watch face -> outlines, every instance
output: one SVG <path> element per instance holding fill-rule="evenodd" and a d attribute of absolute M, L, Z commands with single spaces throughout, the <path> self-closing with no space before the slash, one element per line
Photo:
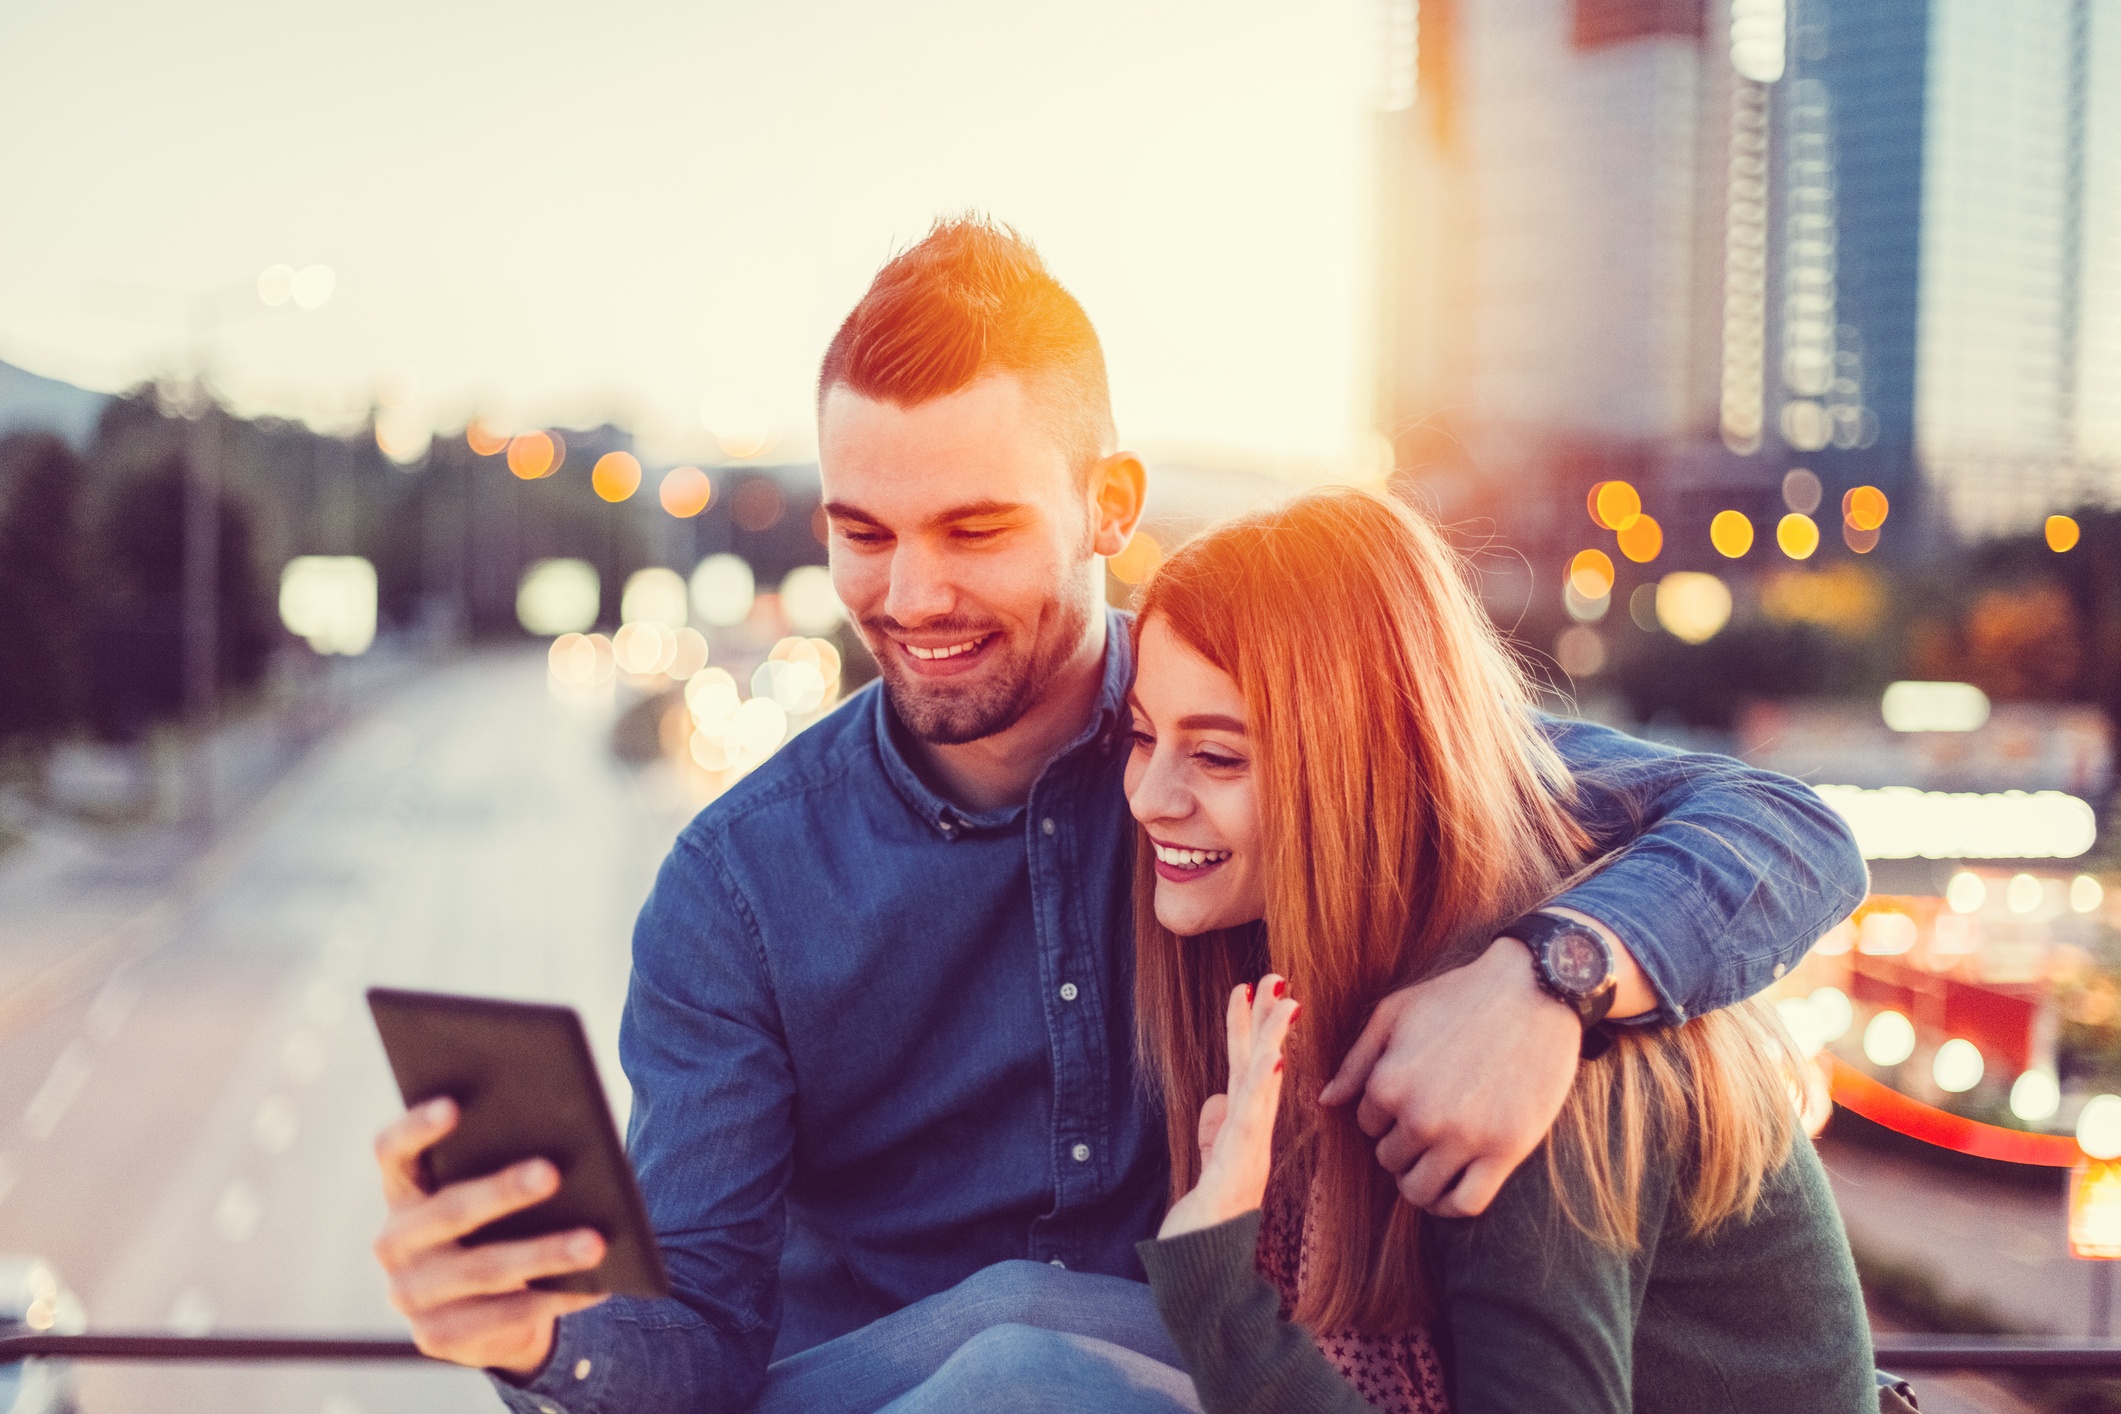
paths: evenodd
<path fill-rule="evenodd" d="M 1594 935 L 1582 929 L 1571 929 L 1554 934 L 1547 949 L 1548 966 L 1556 982 L 1571 993 L 1584 996 L 1594 992 L 1608 980 L 1610 963 L 1605 949 Z"/>

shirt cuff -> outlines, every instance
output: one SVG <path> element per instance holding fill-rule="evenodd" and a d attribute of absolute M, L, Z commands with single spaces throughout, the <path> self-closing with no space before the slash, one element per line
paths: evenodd
<path fill-rule="evenodd" d="M 592 1342 L 580 1312 L 561 1317 L 556 1321 L 553 1345 L 543 1368 L 527 1381 L 492 1368 L 487 1371 L 503 1403 L 517 1414 L 591 1414 L 600 1406 L 599 1395 L 604 1373 L 589 1348 Z"/>

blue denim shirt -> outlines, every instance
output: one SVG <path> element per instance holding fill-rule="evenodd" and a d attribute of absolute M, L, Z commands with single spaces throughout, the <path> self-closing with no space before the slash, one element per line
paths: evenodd
<path fill-rule="evenodd" d="M 1163 1116 L 1132 1070 L 1131 824 L 1122 795 L 1131 659 L 1125 617 L 1112 614 L 1102 690 L 1091 722 L 1041 773 L 1026 805 L 970 815 L 935 793 L 915 770 L 886 697 L 874 684 L 802 734 L 692 821 L 677 841 L 639 918 L 620 1051 L 634 1093 L 629 1145 L 676 1291 L 669 1300 L 614 1299 L 561 1320 L 548 1367 L 526 1387 L 496 1381 L 512 1408 L 578 1414 L 718 1414 L 747 1406 L 770 1360 L 851 1330 L 1004 1259 L 1025 1258 L 1140 1279 L 1133 1242 L 1154 1232 L 1168 1196 Z M 1845 826 L 1807 787 L 1721 757 L 1679 754 L 1594 725 L 1548 718 L 1542 724 L 1580 779 L 1582 817 L 1600 837 L 1635 842 L 1599 875 L 1559 899 L 1612 925 L 1649 974 L 1671 1019 L 1757 992 L 1862 898 L 1865 870 Z"/>

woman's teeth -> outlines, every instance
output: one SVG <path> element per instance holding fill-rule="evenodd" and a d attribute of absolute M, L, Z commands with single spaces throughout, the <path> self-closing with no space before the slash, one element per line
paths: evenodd
<path fill-rule="evenodd" d="M 943 648 L 923 648 L 908 644 L 902 645 L 910 655 L 918 659 L 931 661 L 951 658 L 972 651 L 984 644 L 991 635 L 987 635 Z"/>
<path fill-rule="evenodd" d="M 1159 862 L 1182 868 L 1201 868 L 1227 860 L 1233 853 L 1228 850 L 1208 850 L 1175 848 L 1152 842 L 1155 856 Z"/>

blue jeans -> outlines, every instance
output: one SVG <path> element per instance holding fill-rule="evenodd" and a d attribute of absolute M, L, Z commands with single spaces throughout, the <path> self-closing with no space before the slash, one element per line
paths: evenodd
<path fill-rule="evenodd" d="M 1181 1357 L 1168 1338 L 1145 1285 L 1109 1276 L 1072 1272 L 1030 1261 L 1008 1261 L 986 1268 L 954 1286 L 832 1341 L 774 1363 L 750 1414 L 954 1414 L 967 1410 L 1019 1411 L 1023 1414 L 1199 1414 L 1200 1406 Z"/>

